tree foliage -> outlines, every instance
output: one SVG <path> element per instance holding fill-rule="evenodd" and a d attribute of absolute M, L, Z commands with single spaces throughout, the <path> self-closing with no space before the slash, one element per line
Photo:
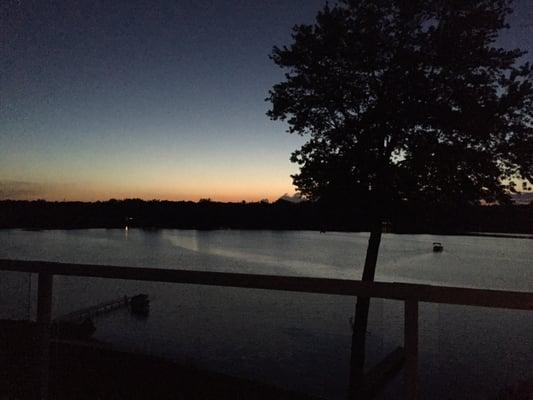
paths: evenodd
<path fill-rule="evenodd" d="M 533 181 L 533 68 L 529 63 L 518 64 L 524 52 L 518 49 L 503 49 L 495 46 L 499 31 L 507 28 L 506 19 L 511 11 L 509 0 L 371 0 L 342 0 L 334 6 L 327 5 L 318 13 L 315 24 L 294 26 L 292 35 L 293 41 L 289 46 L 274 47 L 270 58 L 286 71 L 285 80 L 273 86 L 267 99 L 273 104 L 268 114 L 272 119 L 287 121 L 290 132 L 308 136 L 309 140 L 290 158 L 300 166 L 300 172 L 293 176 L 293 182 L 306 198 L 365 198 L 384 207 L 392 201 L 439 202 L 456 204 L 504 201 L 513 189 L 513 180 L 521 178 Z"/>

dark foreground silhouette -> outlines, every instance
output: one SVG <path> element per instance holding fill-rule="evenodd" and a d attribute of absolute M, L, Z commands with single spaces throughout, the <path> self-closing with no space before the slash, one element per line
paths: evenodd
<path fill-rule="evenodd" d="M 143 355 L 114 351 L 98 342 L 65 342 L 52 344 L 51 355 L 50 398 L 59 400 L 66 399 L 174 399 L 312 399 L 314 398 L 260 383 L 181 365 L 157 358 Z M 37 389 L 35 376 L 36 360 L 34 356 L 36 343 L 35 324 L 24 321 L 12 321 L 0 320 L 0 352 L 2 365 L 0 377 L 0 398 L 30 399 L 34 398 Z"/>
<path fill-rule="evenodd" d="M 169 201 L 129 199 L 125 200 L 111 200 L 104 202 L 49 202 L 41 200 L 33 201 L 0 201 L 0 228 L 52 229 L 99 228 L 133 228 L 228 229 L 316 230 L 323 231 L 368 231 L 371 223 L 368 213 L 363 206 L 339 203 L 327 205 L 315 202 L 292 203 L 281 199 L 273 203 L 260 202 L 254 203 L 224 203 L 204 200 L 199 202 L 182 201 L 176 202 Z M 533 204 L 453 207 L 448 206 L 399 204 L 388 214 L 388 220 L 384 225 L 385 231 L 397 233 L 431 233 L 458 234 L 470 232 L 489 232 L 533 234 Z"/>

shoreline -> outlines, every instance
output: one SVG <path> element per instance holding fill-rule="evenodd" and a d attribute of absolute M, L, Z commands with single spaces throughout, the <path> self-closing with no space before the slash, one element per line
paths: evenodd
<path fill-rule="evenodd" d="M 347 230 L 338 230 L 324 231 L 308 229 L 285 229 L 237 228 L 217 228 L 207 229 L 191 228 L 169 227 L 147 227 L 135 226 L 128 229 L 133 230 L 153 231 L 170 230 L 199 231 L 209 232 L 207 231 L 249 231 L 292 232 L 314 232 L 326 234 L 329 233 L 370 233 L 369 231 Z M 383 234 L 406 235 L 424 235 L 447 236 L 486 237 L 516 239 L 526 239 L 533 240 L 533 233 L 509 232 L 511 233 L 501 232 L 458 232 L 454 233 L 446 232 L 383 232 Z M 81 230 L 124 230 L 124 227 L 73 227 L 44 227 L 40 228 L 30 227 L 1 227 L 0 231 L 16 230 L 32 232 L 47 231 L 55 231 L 62 230 L 66 231 Z"/>

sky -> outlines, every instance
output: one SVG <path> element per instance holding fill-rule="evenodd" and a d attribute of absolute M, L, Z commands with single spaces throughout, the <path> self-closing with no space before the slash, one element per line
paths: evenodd
<path fill-rule="evenodd" d="M 273 45 L 290 44 L 290 28 L 297 23 L 311 23 L 324 2 L 320 0 L 166 0 L 141 2 L 135 0 L 51 1 L 3 0 L 0 10 L 0 198 L 92 201 L 119 198 L 194 200 L 205 198 L 222 201 L 254 201 L 266 198 L 274 200 L 295 190 L 290 177 L 298 168 L 289 161 L 290 153 L 304 144 L 304 138 L 286 133 L 284 123 L 271 121 L 265 114 L 270 105 L 265 99 L 271 86 L 283 79 L 283 73 L 268 57 Z M 533 5 L 529 0 L 518 0 L 511 21 L 512 28 L 499 40 L 505 47 L 521 47 L 533 53 L 532 37 Z"/>

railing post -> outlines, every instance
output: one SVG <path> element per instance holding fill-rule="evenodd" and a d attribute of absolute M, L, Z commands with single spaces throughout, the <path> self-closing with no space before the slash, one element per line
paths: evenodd
<path fill-rule="evenodd" d="M 47 400 L 49 392 L 50 341 L 52 300 L 53 278 L 52 274 L 42 272 L 38 274 L 37 324 L 38 330 L 38 347 L 37 351 L 38 363 L 38 398 L 42 400 Z"/>
<path fill-rule="evenodd" d="M 410 400 L 414 400 L 418 399 L 418 317 L 418 302 L 415 300 L 406 300 L 404 304 L 405 319 L 404 320 L 405 326 L 404 331 L 405 361 L 405 377 L 406 399 Z"/>

